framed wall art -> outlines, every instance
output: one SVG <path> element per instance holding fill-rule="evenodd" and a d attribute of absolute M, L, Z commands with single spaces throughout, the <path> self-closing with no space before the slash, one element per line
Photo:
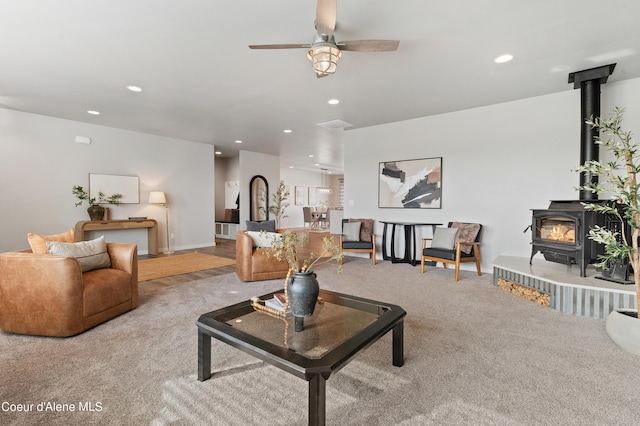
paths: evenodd
<path fill-rule="evenodd" d="M 295 197 L 294 199 L 295 205 L 304 205 L 304 187 L 300 186 L 295 186 Z"/>
<path fill-rule="evenodd" d="M 437 209 L 441 208 L 442 184 L 442 157 L 409 160 L 380 162 L 379 164 L 378 178 L 379 182 L 378 207 L 383 208 L 406 208 Z"/>
<path fill-rule="evenodd" d="M 121 203 L 128 204 L 139 204 L 139 176 L 130 176 L 99 174 L 89 173 L 89 190 L 90 198 L 98 198 L 98 191 L 102 191 L 107 197 L 116 193 L 122 194 Z"/>

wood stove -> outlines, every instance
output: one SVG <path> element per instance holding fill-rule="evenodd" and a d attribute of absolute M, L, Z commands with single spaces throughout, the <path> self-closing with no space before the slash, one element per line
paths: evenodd
<path fill-rule="evenodd" d="M 591 240 L 587 236 L 591 228 L 597 225 L 605 226 L 605 216 L 596 212 L 585 210 L 580 200 L 557 200 L 551 202 L 548 209 L 540 210 L 532 210 L 532 250 L 530 264 L 536 253 L 541 252 L 548 261 L 570 265 L 577 264 L 580 269 L 580 277 L 586 277 L 586 267 L 590 264 L 598 262 L 598 256 L 604 253 L 603 246 Z M 594 203 L 593 199 L 589 201 L 590 203 Z"/>
<path fill-rule="evenodd" d="M 552 201 L 547 210 L 533 210 L 531 230 L 532 230 L 532 251 L 530 263 L 537 252 L 542 252 L 546 260 L 569 265 L 576 264 L 580 266 L 580 275 L 585 278 L 587 265 L 598 262 L 598 255 L 604 254 L 604 247 L 587 238 L 590 229 L 597 225 L 604 226 L 607 219 L 604 215 L 584 209 L 582 202 L 595 204 L 607 201 L 598 201 L 597 194 L 585 188 L 598 182 L 598 176 L 583 171 L 580 175 L 580 200 Z M 615 69 L 615 64 L 569 73 L 569 83 L 574 83 L 574 88 L 581 90 L 581 99 L 580 120 L 581 128 L 580 151 L 580 164 L 599 160 L 598 143 L 598 130 L 586 122 L 591 117 L 600 117 L 600 89 Z"/>

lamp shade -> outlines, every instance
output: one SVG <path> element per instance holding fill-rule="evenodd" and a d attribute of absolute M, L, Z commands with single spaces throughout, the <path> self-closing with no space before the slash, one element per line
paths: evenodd
<path fill-rule="evenodd" d="M 149 195 L 149 201 L 147 202 L 154 204 L 166 204 L 166 200 L 165 193 L 161 191 L 151 191 Z"/>

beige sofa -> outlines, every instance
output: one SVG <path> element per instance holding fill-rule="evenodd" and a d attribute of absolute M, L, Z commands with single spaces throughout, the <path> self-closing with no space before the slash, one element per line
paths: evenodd
<path fill-rule="evenodd" d="M 288 265 L 286 261 L 280 261 L 272 257 L 267 256 L 262 249 L 253 247 L 253 240 L 244 230 L 236 232 L 236 268 L 238 277 L 243 281 L 256 281 L 283 278 L 287 277 Z"/>
<path fill-rule="evenodd" d="M 6 332 L 22 334 L 48 336 L 68 336 L 75 335 L 115 317 L 136 307 L 138 303 L 138 275 L 137 246 L 131 244 L 107 243 L 107 249 L 111 262 L 111 268 L 97 269 L 82 273 L 81 267 L 76 258 L 49 254 L 34 254 L 29 250 L 0 253 L 0 329 Z"/>

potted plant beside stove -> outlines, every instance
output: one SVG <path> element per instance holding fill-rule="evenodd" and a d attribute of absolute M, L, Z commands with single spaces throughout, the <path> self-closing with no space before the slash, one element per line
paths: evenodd
<path fill-rule="evenodd" d="M 604 265 L 610 268 L 614 265 L 627 262 L 632 267 L 636 293 L 636 306 L 640 306 L 640 253 L 639 248 L 640 226 L 640 185 L 637 177 L 640 172 L 640 154 L 631 132 L 621 129 L 625 108 L 616 107 L 609 118 L 591 118 L 586 122 L 604 134 L 596 139 L 596 143 L 607 148 L 613 158 L 611 162 L 587 161 L 576 170 L 580 172 L 587 172 L 600 177 L 599 181 L 584 184 L 579 189 L 610 196 L 611 202 L 605 204 L 583 203 L 586 209 L 595 211 L 618 219 L 621 224 L 619 232 L 597 226 L 589 231 L 588 237 L 594 241 L 603 244 L 605 252 L 600 258 Z M 616 344 L 627 351 L 640 355 L 640 322 L 637 309 L 619 309 L 608 314 L 606 329 L 609 335 Z"/>

